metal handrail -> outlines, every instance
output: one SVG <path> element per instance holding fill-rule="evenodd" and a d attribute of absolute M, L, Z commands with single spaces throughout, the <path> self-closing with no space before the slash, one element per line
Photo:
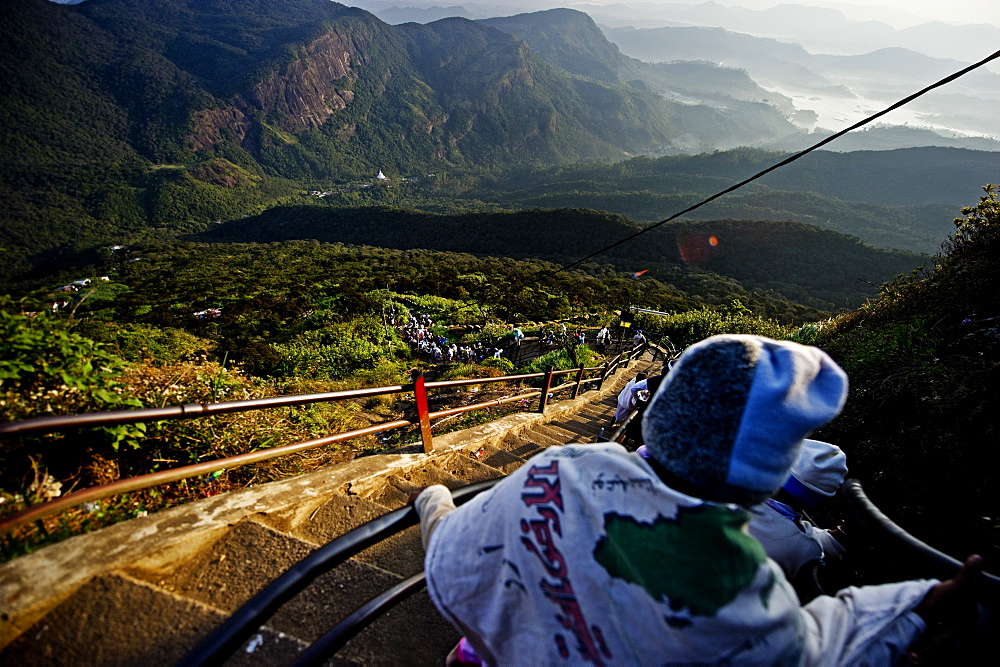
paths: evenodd
<path fill-rule="evenodd" d="M 366 548 L 418 523 L 419 518 L 414 507 L 410 506 L 379 517 L 339 537 L 305 557 L 262 590 L 227 619 L 186 656 L 180 664 L 190 667 L 220 663 L 231 655 L 286 602 L 291 599 L 317 578 Z M 502 477 L 465 486 L 452 492 L 455 505 L 459 506 L 498 483 Z M 321 639 L 328 650 L 336 651 L 362 628 L 356 628 L 349 635 L 342 627 L 353 615 L 333 629 L 341 632 L 337 641 Z M 354 621 L 371 620 L 377 616 L 367 612 Z"/>
<path fill-rule="evenodd" d="M 433 419 L 443 417 L 469 412 L 490 407 L 499 406 L 508 403 L 538 397 L 542 393 L 539 391 L 535 391 L 528 393 L 515 395 L 503 398 L 460 407 L 437 411 L 429 413 L 429 417 Z"/>
<path fill-rule="evenodd" d="M 307 441 L 271 448 L 133 477 L 67 494 L 53 500 L 33 506 L 5 518 L 0 524 L 0 533 L 7 532 L 17 527 L 81 504 L 207 474 L 224 469 L 232 469 L 253 463 L 257 463 L 326 445 L 367 435 L 410 426 L 413 422 L 405 420 L 375 424 L 371 426 Z"/>
<path fill-rule="evenodd" d="M 293 663 L 293 667 L 311 667 L 326 664 L 327 659 L 338 651 L 377 618 L 394 606 L 426 586 L 425 574 L 421 572 L 404 580 L 372 599 L 338 624 L 306 649 Z"/>
<path fill-rule="evenodd" d="M 18 422 L 0 424 L 0 437 L 30 433 L 47 433 L 69 428 L 102 426 L 168 419 L 184 419 L 242 412 L 278 407 L 288 407 L 351 398 L 358 398 L 406 392 L 413 389 L 403 385 L 310 394 L 291 395 L 245 400 L 149 408 L 35 418 Z M 443 385 L 447 383 L 427 383 Z"/>
<path fill-rule="evenodd" d="M 423 432 L 423 419 L 443 417 L 543 395 L 539 410 L 544 411 L 546 390 L 436 412 L 418 411 L 418 419 L 386 422 L 320 438 L 146 474 L 74 492 L 28 508 L 4 518 L 0 523 L 0 533 L 8 532 L 22 525 L 82 504 L 202 475 L 264 461 L 330 444 L 385 431 L 421 424 L 425 451 L 430 451 L 430 431 Z M 0 425 L 0 438 L 33 433 L 38 434 L 73 428 L 103 426 L 166 419 L 184 419 L 265 409 L 416 391 L 414 384 L 203 404 L 188 404 L 168 407 L 44 417 Z M 576 369 L 556 371 L 551 369 L 545 372 L 486 378 L 422 382 L 422 393 L 429 389 L 530 380 L 580 372 Z M 634 356 L 641 348 L 634 348 L 618 353 L 613 362 Z M 611 373 L 609 364 L 587 369 L 601 371 L 600 383 Z M 553 391 L 593 380 L 584 381 L 580 375 L 576 381 L 547 391 Z"/>
<path fill-rule="evenodd" d="M 50 416 L 0 424 L 0 437 L 33 433 L 46 433 L 71 428 L 104 426 L 170 419 L 186 419 L 258 410 L 276 407 L 290 407 L 330 401 L 402 393 L 413 390 L 412 384 L 310 394 L 290 395 L 247 400 L 183 405 L 67 415 Z M 529 380 L 544 377 L 544 372 L 497 377 L 425 382 L 425 387 L 429 389 Z M 553 371 L 553 376 L 577 372 L 577 369 Z M 599 366 L 588 369 L 595 370 L 604 368 Z"/>
<path fill-rule="evenodd" d="M 847 503 L 851 518 L 857 520 L 863 530 L 880 541 L 882 545 L 896 550 L 905 551 L 908 564 L 913 564 L 928 575 L 943 580 L 953 577 L 963 563 L 916 538 L 883 513 L 866 495 L 860 481 L 856 479 L 847 479 L 838 493 Z M 983 572 L 980 592 L 983 603 L 996 607 L 1000 603 L 1000 577 Z"/>

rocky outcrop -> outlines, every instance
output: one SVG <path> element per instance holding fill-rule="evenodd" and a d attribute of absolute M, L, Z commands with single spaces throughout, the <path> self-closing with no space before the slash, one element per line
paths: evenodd
<path fill-rule="evenodd" d="M 281 115 L 281 129 L 295 134 L 323 124 L 334 112 L 346 108 L 354 99 L 354 94 L 349 85 L 356 77 L 350 67 L 356 47 L 338 31 L 330 31 L 303 48 L 296 59 L 286 66 L 273 72 L 264 80 L 238 99 L 237 104 L 257 109 L 268 115 L 276 113 Z"/>
<path fill-rule="evenodd" d="M 222 108 L 206 109 L 195 112 L 193 116 L 193 130 L 188 139 L 191 150 L 196 151 L 210 149 L 223 139 L 227 137 L 241 145 L 245 142 L 251 130 L 251 122 L 241 110 L 233 106 L 227 106 Z"/>
<path fill-rule="evenodd" d="M 336 29 L 331 30 L 299 49 L 289 63 L 272 71 L 250 90 L 237 96 L 223 108 L 200 110 L 194 114 L 194 128 L 189 140 L 192 150 L 201 150 L 212 147 L 225 137 L 245 146 L 253 135 L 253 117 L 262 115 L 274 119 L 281 130 L 292 133 L 299 133 L 322 125 L 337 111 L 344 109 L 354 101 L 354 93 L 351 86 L 357 77 L 352 68 L 352 62 L 359 59 L 357 44 Z"/>

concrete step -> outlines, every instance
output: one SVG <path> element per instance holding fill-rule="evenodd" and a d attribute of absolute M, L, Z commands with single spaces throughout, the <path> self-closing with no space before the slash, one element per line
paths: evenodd
<path fill-rule="evenodd" d="M 315 545 L 279 532 L 253 520 L 246 520 L 239 523 L 212 548 L 181 568 L 165 586 L 176 594 L 213 606 L 230 613 L 239 608 L 268 584 L 315 549 Z M 304 591 L 284 605 L 268 622 L 269 627 L 311 643 L 364 602 L 398 582 L 400 576 L 354 559 L 350 559 L 330 572 L 320 576 Z"/>
<path fill-rule="evenodd" d="M 542 443 L 534 442 L 529 436 L 513 435 L 509 435 L 497 446 L 510 453 L 526 460 L 551 445 Z"/>
<path fill-rule="evenodd" d="M 388 508 L 364 498 L 344 495 L 333 498 L 315 511 L 308 521 L 296 527 L 291 531 L 293 535 L 320 545 L 326 544 L 343 534 L 388 512 Z M 402 577 L 410 576 L 422 570 L 423 562 L 423 552 L 418 526 L 409 529 L 367 549 L 356 555 L 355 559 Z"/>
<path fill-rule="evenodd" d="M 367 499 L 391 509 L 398 509 L 405 506 L 412 491 L 418 488 L 435 484 L 442 484 L 450 489 L 459 488 L 468 484 L 464 479 L 442 469 L 431 461 L 423 466 L 385 475 L 380 478 L 379 488 L 364 494 Z"/>
<path fill-rule="evenodd" d="M 499 470 L 480 460 L 476 452 L 467 452 L 461 451 L 435 460 L 435 464 L 445 472 L 464 481 L 464 485 L 496 478 L 504 476 Z"/>
<path fill-rule="evenodd" d="M 7 665 L 174 665 L 204 638 L 208 630 L 222 622 L 228 614 L 217 608 L 172 594 L 147 583 L 120 573 L 109 573 L 94 578 L 0 652 L 0 663 Z M 265 626 L 228 662 L 238 665 L 260 664 L 267 665 L 287 664 L 306 646 L 294 638 Z"/>
<path fill-rule="evenodd" d="M 525 459 L 510 452 L 491 445 L 484 445 L 475 452 L 479 461 L 497 470 L 504 475 L 509 474 L 525 463 Z"/>
<path fill-rule="evenodd" d="M 387 507 L 357 495 L 334 495 L 318 508 L 304 521 L 290 528 L 289 534 L 311 543 L 322 545 L 390 511 Z"/>
<path fill-rule="evenodd" d="M 609 420 L 612 415 L 613 417 L 614 410 L 609 406 L 599 405 L 601 406 L 592 406 L 584 409 L 577 413 L 577 417 L 590 421 L 596 421 Z"/>
<path fill-rule="evenodd" d="M 560 446 L 566 443 L 561 433 L 552 434 L 548 433 L 544 427 L 545 423 L 534 426 L 517 436 L 507 436 L 514 441 L 518 439 L 525 440 L 532 442 L 539 446 L 543 447 Z"/>
<path fill-rule="evenodd" d="M 547 427 L 561 429 L 571 434 L 571 437 L 574 442 L 592 442 L 601 427 L 591 422 L 586 422 L 574 420 L 560 421 L 550 422 Z"/>
<path fill-rule="evenodd" d="M 530 436 L 538 438 L 543 437 L 558 442 L 559 446 L 569 444 L 575 440 L 577 434 L 557 426 L 553 426 L 551 422 L 536 427 L 531 431 Z"/>

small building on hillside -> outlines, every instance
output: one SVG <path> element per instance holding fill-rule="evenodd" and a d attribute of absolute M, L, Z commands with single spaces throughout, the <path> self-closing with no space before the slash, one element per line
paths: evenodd
<path fill-rule="evenodd" d="M 379 180 L 386 180 L 387 178 L 380 169 L 376 177 Z"/>

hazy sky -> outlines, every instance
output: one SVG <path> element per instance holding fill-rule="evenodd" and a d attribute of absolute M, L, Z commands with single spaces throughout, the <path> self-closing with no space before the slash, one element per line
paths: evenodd
<path fill-rule="evenodd" d="M 1000 26 L 1000 0 L 806 0 L 800 3 L 793 0 L 713 0 L 721 5 L 746 7 L 753 9 L 765 9 L 780 4 L 799 4 L 830 7 L 841 10 L 850 20 L 879 20 L 900 28 L 935 20 L 951 23 L 990 23 Z M 580 0 L 594 4 L 627 4 L 651 2 L 698 4 L 707 0 Z M 454 4 L 461 4 L 459 0 Z"/>
<path fill-rule="evenodd" d="M 952 23 L 987 23 L 1000 24 L 1000 0 L 841 0 L 815 3 L 838 8 L 850 17 L 854 14 L 863 19 L 868 12 L 883 14 L 881 8 L 887 8 L 896 14 L 908 14 L 918 18 L 923 18 Z M 741 0 L 725 0 L 723 4 L 739 4 Z M 770 6 L 779 2 L 766 2 Z"/>

